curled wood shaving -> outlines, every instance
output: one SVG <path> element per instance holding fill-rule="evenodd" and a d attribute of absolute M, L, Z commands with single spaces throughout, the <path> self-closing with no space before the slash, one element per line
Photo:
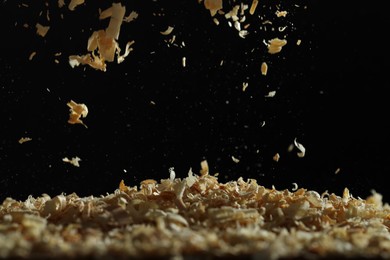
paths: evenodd
<path fill-rule="evenodd" d="M 35 50 L 34 52 L 31 53 L 29 57 L 30 62 L 34 57 L 36 54 Z"/>
<path fill-rule="evenodd" d="M 302 157 L 301 158 L 305 156 L 306 149 L 305 148 L 302 144 L 298 143 L 296 138 L 295 137 L 294 142 L 295 147 L 297 147 L 298 148 L 300 152 L 297 153 L 298 157 Z"/>
<path fill-rule="evenodd" d="M 133 48 L 130 47 L 134 44 L 135 41 L 131 41 L 126 44 L 126 46 L 125 51 L 123 55 L 120 55 L 120 50 L 118 46 L 117 51 L 117 55 L 118 53 L 117 62 L 118 64 L 122 63 L 125 59 L 130 53 L 132 50 L 133 52 Z"/>
<path fill-rule="evenodd" d="M 87 49 L 89 53 L 84 55 L 69 55 L 69 63 L 72 68 L 80 65 L 88 65 L 97 70 L 106 71 L 106 62 L 113 62 L 116 56 L 118 63 L 122 63 L 132 50 L 131 46 L 135 41 L 129 41 L 126 45 L 125 53 L 121 56 L 120 52 L 121 50 L 117 41 L 119 39 L 121 24 L 125 20 L 124 16 L 127 9 L 120 3 L 113 3 L 111 7 L 108 8 L 100 13 L 99 19 L 103 19 L 110 18 L 107 28 L 103 30 L 94 31 L 88 40 Z"/>
<path fill-rule="evenodd" d="M 137 17 L 138 19 L 138 13 L 134 11 L 132 11 L 128 16 L 124 17 L 124 22 L 130 22 L 136 19 Z"/>
<path fill-rule="evenodd" d="M 81 119 L 81 117 L 85 118 L 88 114 L 88 109 L 86 105 L 84 104 L 78 104 L 72 100 L 68 102 L 67 105 L 70 109 L 70 113 L 68 121 L 69 124 L 81 124 L 87 127 Z"/>
<path fill-rule="evenodd" d="M 168 35 L 173 32 L 174 27 L 170 26 L 168 26 L 168 28 L 164 31 L 159 32 L 163 35 Z"/>
<path fill-rule="evenodd" d="M 231 156 L 232 161 L 235 163 L 239 163 L 241 161 L 239 159 L 233 156 Z"/>

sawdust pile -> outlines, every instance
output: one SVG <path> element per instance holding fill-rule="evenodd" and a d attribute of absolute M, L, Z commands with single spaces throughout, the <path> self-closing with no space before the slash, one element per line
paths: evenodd
<path fill-rule="evenodd" d="M 8 198 L 0 205 L 0 257 L 31 257 L 70 258 L 91 257 L 95 258 L 116 257 L 172 257 L 195 256 L 228 257 L 251 255 L 273 259 L 289 257 L 374 257 L 385 258 L 390 257 L 390 208 L 388 204 L 383 205 L 381 195 L 374 192 L 368 199 L 354 198 L 346 188 L 341 196 L 325 193 L 321 195 L 317 192 L 296 187 L 291 191 L 264 188 L 253 179 L 246 180 L 240 179 L 221 184 L 216 177 L 205 173 L 197 175 L 190 171 L 188 177 L 163 179 L 159 182 L 152 180 L 143 180 L 139 186 L 129 187 L 122 181 L 114 193 L 99 197 L 80 197 L 76 194 L 63 194 L 53 197 L 45 194 L 37 198 L 31 196 L 24 202 Z"/>

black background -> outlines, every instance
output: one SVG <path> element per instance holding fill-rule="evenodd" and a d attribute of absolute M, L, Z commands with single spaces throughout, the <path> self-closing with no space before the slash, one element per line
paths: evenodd
<path fill-rule="evenodd" d="M 11 197 L 23 200 L 29 195 L 69 193 L 76 192 L 79 196 L 99 195 L 114 191 L 122 179 L 130 186 L 138 185 L 141 180 L 168 178 L 168 167 L 174 167 L 177 177 L 185 177 L 190 167 L 197 174 L 202 160 L 207 159 L 212 174 L 218 172 L 221 183 L 239 178 L 253 178 L 266 187 L 273 185 L 278 189 L 292 188 L 292 183 L 321 192 L 326 190 L 341 195 L 344 188 L 348 186 L 353 196 L 365 198 L 373 189 L 384 195 L 384 201 L 390 200 L 390 193 L 386 179 L 390 169 L 388 113 L 389 109 L 387 94 L 389 83 L 385 67 L 389 52 L 384 39 L 386 33 L 385 18 L 376 5 L 340 4 L 327 1 L 261 1 L 256 12 L 262 19 L 247 16 L 251 24 L 247 38 L 241 39 L 234 28 L 229 28 L 225 19 L 219 18 L 221 24 L 216 27 L 206 9 L 195 1 L 128 1 L 126 15 L 133 9 L 139 13 L 137 20 L 122 25 L 119 43 L 122 48 L 128 40 L 135 40 L 134 50 L 122 64 L 109 63 L 105 73 L 88 67 L 71 68 L 67 61 L 69 55 L 86 53 L 87 40 L 92 31 L 105 28 L 108 21 L 98 21 L 98 7 L 105 9 L 111 5 L 106 1 L 89 1 L 72 12 L 65 8 L 59 9 L 54 2 L 45 7 L 44 1 L 35 1 L 27 7 L 21 6 L 22 1 L 1 1 L 2 24 L 0 67 L 0 131 L 0 198 Z M 70 99 L 88 105 L 89 115 L 83 120 L 88 127 L 67 124 L 69 110 L 66 104 Z M 262 41 L 287 34 L 288 43 L 279 54 L 269 55 Z M 172 24 L 177 43 L 185 42 L 185 47 L 168 47 L 165 41 L 171 37 L 159 34 Z M 295 138 L 306 147 L 306 157 L 298 158 L 296 149 L 288 153 L 287 148 Z M 270 19 L 275 27 L 287 25 L 286 33 L 261 29 L 261 22 Z M 38 22 L 52 26 L 45 38 L 36 35 L 34 25 Z M 63 162 L 61 158 L 81 157 L 79 168 Z M 286 18 L 275 18 L 276 5 L 289 12 Z M 264 60 L 270 65 L 267 77 L 261 76 L 260 65 Z M 23 136 L 32 137 L 32 141 L 21 145 L 17 142 Z M 277 151 L 281 156 L 278 163 L 271 159 Z M 187 66 L 183 68 L 180 61 L 183 56 L 187 57 Z M 265 97 L 269 91 L 277 91 L 274 98 Z M 30 62 L 28 58 L 33 50 L 38 53 Z M 242 82 L 250 83 L 246 91 L 242 91 Z M 45 10 L 50 10 L 50 22 L 46 21 Z M 299 39 L 303 41 L 299 47 L 294 43 Z M 234 164 L 232 156 L 241 160 Z M 235 4 L 226 0 L 226 6 Z M 25 22 L 31 28 L 23 28 Z"/>

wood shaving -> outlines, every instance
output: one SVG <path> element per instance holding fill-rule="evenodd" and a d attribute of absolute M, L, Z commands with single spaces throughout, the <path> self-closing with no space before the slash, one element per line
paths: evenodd
<path fill-rule="evenodd" d="M 174 167 L 170 167 L 168 170 L 170 175 L 170 179 L 173 181 L 174 180 L 176 175 L 174 169 Z"/>
<path fill-rule="evenodd" d="M 68 6 L 68 9 L 72 11 L 74 11 L 76 7 L 84 3 L 86 1 L 84 0 L 71 0 Z"/>
<path fill-rule="evenodd" d="M 163 35 L 168 35 L 173 32 L 174 27 L 170 26 L 168 26 L 168 28 L 164 31 L 159 32 Z"/>
<path fill-rule="evenodd" d="M 36 26 L 36 33 L 42 37 L 45 37 L 50 28 L 50 26 L 44 26 L 39 23 L 37 23 Z"/>
<path fill-rule="evenodd" d="M 231 156 L 232 161 L 235 163 L 239 163 L 241 161 L 239 159 L 233 156 Z"/>
<path fill-rule="evenodd" d="M 287 27 L 288 26 L 280 26 L 282 27 L 278 27 L 278 31 L 280 32 L 284 32 Z"/>
<path fill-rule="evenodd" d="M 21 137 L 18 141 L 19 144 L 24 144 L 22 143 L 28 142 L 32 140 L 32 138 L 28 137 Z"/>
<path fill-rule="evenodd" d="M 241 25 L 239 21 L 235 21 L 234 23 L 234 27 L 237 31 L 241 31 Z"/>
<path fill-rule="evenodd" d="M 239 30 L 239 36 L 242 38 L 244 38 L 250 33 L 246 30 L 241 30 L 240 32 Z"/>
<path fill-rule="evenodd" d="M 280 160 L 280 155 L 281 154 L 277 153 L 273 156 L 273 160 L 277 162 Z"/>
<path fill-rule="evenodd" d="M 262 62 L 261 67 L 261 71 L 262 75 L 266 76 L 268 71 L 268 66 L 266 62 Z"/>
<path fill-rule="evenodd" d="M 238 14 L 240 7 L 239 5 L 235 5 L 230 11 L 225 14 L 225 18 L 227 19 L 231 19 L 234 22 L 239 20 Z"/>
<path fill-rule="evenodd" d="M 6 198 L 0 205 L 0 253 L 2 259 L 48 259 L 100 259 L 161 258 L 204 257 L 261 256 L 261 259 L 386 259 L 390 257 L 390 205 L 382 203 L 382 195 L 374 191 L 365 199 L 355 199 L 346 188 L 341 196 L 332 193 L 321 196 L 318 192 L 301 188 L 294 182 L 292 190 L 277 190 L 274 186 L 270 189 L 260 185 L 253 178 L 246 181 L 242 178 L 224 183 L 218 181 L 217 177 L 207 174 L 199 176 L 191 173 L 191 186 L 187 178 L 181 178 L 142 181 L 139 187 L 126 186 L 123 180 L 119 183 L 119 188 L 112 193 L 96 197 L 80 197 L 74 193 L 68 195 L 62 194 L 52 197 L 46 194 L 39 197 L 29 196 L 24 202 Z"/>
<path fill-rule="evenodd" d="M 120 184 L 119 185 L 119 190 L 121 191 L 125 191 L 129 188 L 125 185 L 124 180 L 121 180 Z"/>
<path fill-rule="evenodd" d="M 103 19 L 110 18 L 108 26 L 105 30 L 94 31 L 88 40 L 87 49 L 89 53 L 84 55 L 69 55 L 69 63 L 72 68 L 80 65 L 88 65 L 97 70 L 106 71 L 106 62 L 113 62 L 117 54 L 117 62 L 122 63 L 125 57 L 133 50 L 130 46 L 135 42 L 133 41 L 128 42 L 126 46 L 125 54 L 120 55 L 120 48 L 117 41 L 119 37 L 121 25 L 124 20 L 126 9 L 121 3 L 113 3 L 111 7 L 105 10 L 100 13 L 99 19 Z"/>
<path fill-rule="evenodd" d="M 65 0 L 58 0 L 58 7 L 61 8 L 65 5 Z"/>
<path fill-rule="evenodd" d="M 304 158 L 306 150 L 305 147 L 303 145 L 297 142 L 296 137 L 294 140 L 294 144 L 297 149 L 298 147 L 299 152 L 297 153 L 298 157 L 302 158 L 303 156 Z"/>
<path fill-rule="evenodd" d="M 270 92 L 266 95 L 264 96 L 267 97 L 274 97 L 276 95 L 276 91 L 268 91 Z"/>
<path fill-rule="evenodd" d="M 29 55 L 29 59 L 30 61 L 35 57 L 36 53 L 35 51 L 33 52 Z"/>
<path fill-rule="evenodd" d="M 73 158 L 69 159 L 66 157 L 61 160 L 64 162 L 69 163 L 76 167 L 80 167 L 79 161 L 81 161 L 81 159 L 80 158 L 76 156 L 77 157 L 71 157 Z"/>
<path fill-rule="evenodd" d="M 269 40 L 267 45 L 268 49 L 268 53 L 273 54 L 279 53 L 279 52 L 283 49 L 281 48 L 287 44 L 287 40 L 283 39 L 275 38 L 271 40 Z"/>
<path fill-rule="evenodd" d="M 109 24 L 105 31 L 106 35 L 109 39 L 112 39 L 119 40 L 120 28 L 124 19 L 124 17 L 126 9 L 121 3 L 113 3 L 109 10 L 111 10 L 110 14 L 110 19 Z"/>
<path fill-rule="evenodd" d="M 253 15 L 256 9 L 258 4 L 258 0 L 253 0 L 249 11 L 250 14 Z"/>
<path fill-rule="evenodd" d="M 247 82 L 243 82 L 242 85 L 242 91 L 245 91 L 249 85 L 249 83 Z"/>
<path fill-rule="evenodd" d="M 294 148 L 294 144 L 292 143 L 287 147 L 287 151 L 290 152 L 292 152 Z"/>
<path fill-rule="evenodd" d="M 201 161 L 201 167 L 200 173 L 203 177 L 203 175 L 207 175 L 209 172 L 209 168 L 207 160 L 205 160 Z"/>
<path fill-rule="evenodd" d="M 80 64 L 84 65 L 88 65 L 93 68 L 97 70 L 106 71 L 106 63 L 101 59 L 93 53 L 92 54 L 88 54 L 80 56 L 81 55 L 70 55 L 69 58 L 69 63 L 72 68 L 73 68 L 80 65 Z"/>
<path fill-rule="evenodd" d="M 68 121 L 69 124 L 81 124 L 87 127 L 81 119 L 81 117 L 85 118 L 88 114 L 88 109 L 86 105 L 84 104 L 78 104 L 72 100 L 68 102 L 67 105 L 70 109 L 70 113 Z"/>
<path fill-rule="evenodd" d="M 120 55 L 120 50 L 118 46 L 117 53 L 118 57 L 117 58 L 117 63 L 119 64 L 123 62 L 125 58 L 129 55 L 132 50 L 133 52 L 133 48 L 130 47 L 134 44 L 135 41 L 131 41 L 126 44 L 126 46 L 125 51 L 123 55 Z"/>
<path fill-rule="evenodd" d="M 182 57 L 182 67 L 186 67 L 186 57 Z"/>
<path fill-rule="evenodd" d="M 286 11 L 281 11 L 277 10 L 275 14 L 276 14 L 277 17 L 286 17 L 286 16 L 288 12 Z"/>
<path fill-rule="evenodd" d="M 216 13 L 223 8 L 223 5 L 222 0 L 204 0 L 204 4 L 205 8 L 209 10 L 211 15 L 211 16 L 215 16 Z"/>
<path fill-rule="evenodd" d="M 138 18 L 138 13 L 134 11 L 132 11 L 128 16 L 124 17 L 123 21 L 126 22 L 130 22 Z"/>

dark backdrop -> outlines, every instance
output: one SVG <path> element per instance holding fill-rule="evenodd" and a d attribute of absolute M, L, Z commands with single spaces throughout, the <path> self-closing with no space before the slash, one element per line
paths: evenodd
<path fill-rule="evenodd" d="M 221 182 L 245 178 L 255 178 L 262 186 L 292 189 L 294 182 L 303 187 L 321 192 L 327 190 L 341 195 L 344 187 L 348 187 L 353 195 L 365 198 L 373 189 L 384 195 L 385 202 L 390 199 L 386 178 L 389 173 L 389 128 L 387 124 L 389 107 L 386 92 L 389 85 L 385 63 L 389 57 L 385 39 L 385 15 L 380 15 L 377 5 L 337 4 L 326 1 L 278 1 L 279 8 L 289 12 L 286 18 L 275 18 L 275 1 L 261 1 L 256 12 L 262 19 L 250 17 L 249 35 L 244 40 L 221 18 L 219 27 L 214 24 L 209 14 L 197 0 L 189 1 L 131 1 L 125 4 L 128 11 L 135 10 L 140 14 L 134 22 L 123 24 L 119 40 L 122 48 L 128 40 L 135 40 L 134 50 L 122 64 L 108 63 L 107 72 L 96 71 L 88 67 L 71 68 L 67 62 L 69 54 L 86 54 L 87 40 L 93 30 L 106 28 L 107 21 L 98 21 L 98 7 L 105 8 L 111 4 L 89 1 L 72 12 L 57 8 L 54 2 L 46 6 L 43 1 L 35 1 L 27 7 L 21 5 L 22 1 L 1 1 L 2 29 L 0 63 L 0 130 L 0 199 L 10 196 L 23 201 L 28 195 L 69 193 L 76 192 L 79 196 L 98 195 L 114 191 L 122 178 L 130 187 L 147 178 L 161 179 L 169 177 L 168 168 L 174 167 L 177 177 L 185 177 L 190 167 L 197 174 L 202 160 L 207 159 L 212 173 L 218 173 Z M 261 24 L 269 18 L 276 28 L 285 24 L 288 43 L 280 54 L 268 55 L 263 41 L 285 34 L 269 29 L 273 26 Z M 88 127 L 67 124 L 69 112 L 66 103 L 71 100 L 88 105 L 89 115 L 83 120 Z M 170 25 L 175 26 L 176 44 L 186 43 L 184 47 L 168 45 L 165 41 L 172 37 L 159 34 Z M 295 139 L 306 147 L 306 156 L 302 158 L 286 150 Z M 33 27 L 36 22 L 52 25 L 45 39 L 37 36 Z M 81 157 L 79 168 L 63 162 L 61 158 Z M 260 65 L 264 60 L 270 65 L 267 77 L 261 76 Z M 32 141 L 20 145 L 17 140 L 22 136 L 32 137 Z M 183 56 L 187 57 L 187 66 L 183 68 L 181 62 Z M 265 97 L 270 91 L 277 91 L 274 98 Z M 276 152 L 281 155 L 278 163 L 272 159 Z M 27 58 L 34 51 L 38 52 L 31 62 Z M 45 21 L 46 10 L 50 11 L 50 22 Z M 246 91 L 242 91 L 243 82 L 250 83 Z M 294 43 L 299 39 L 303 41 L 299 47 Z M 225 5 L 233 5 L 233 1 L 225 1 Z M 239 163 L 233 162 L 232 156 L 239 159 Z M 31 28 L 23 28 L 25 22 Z"/>

